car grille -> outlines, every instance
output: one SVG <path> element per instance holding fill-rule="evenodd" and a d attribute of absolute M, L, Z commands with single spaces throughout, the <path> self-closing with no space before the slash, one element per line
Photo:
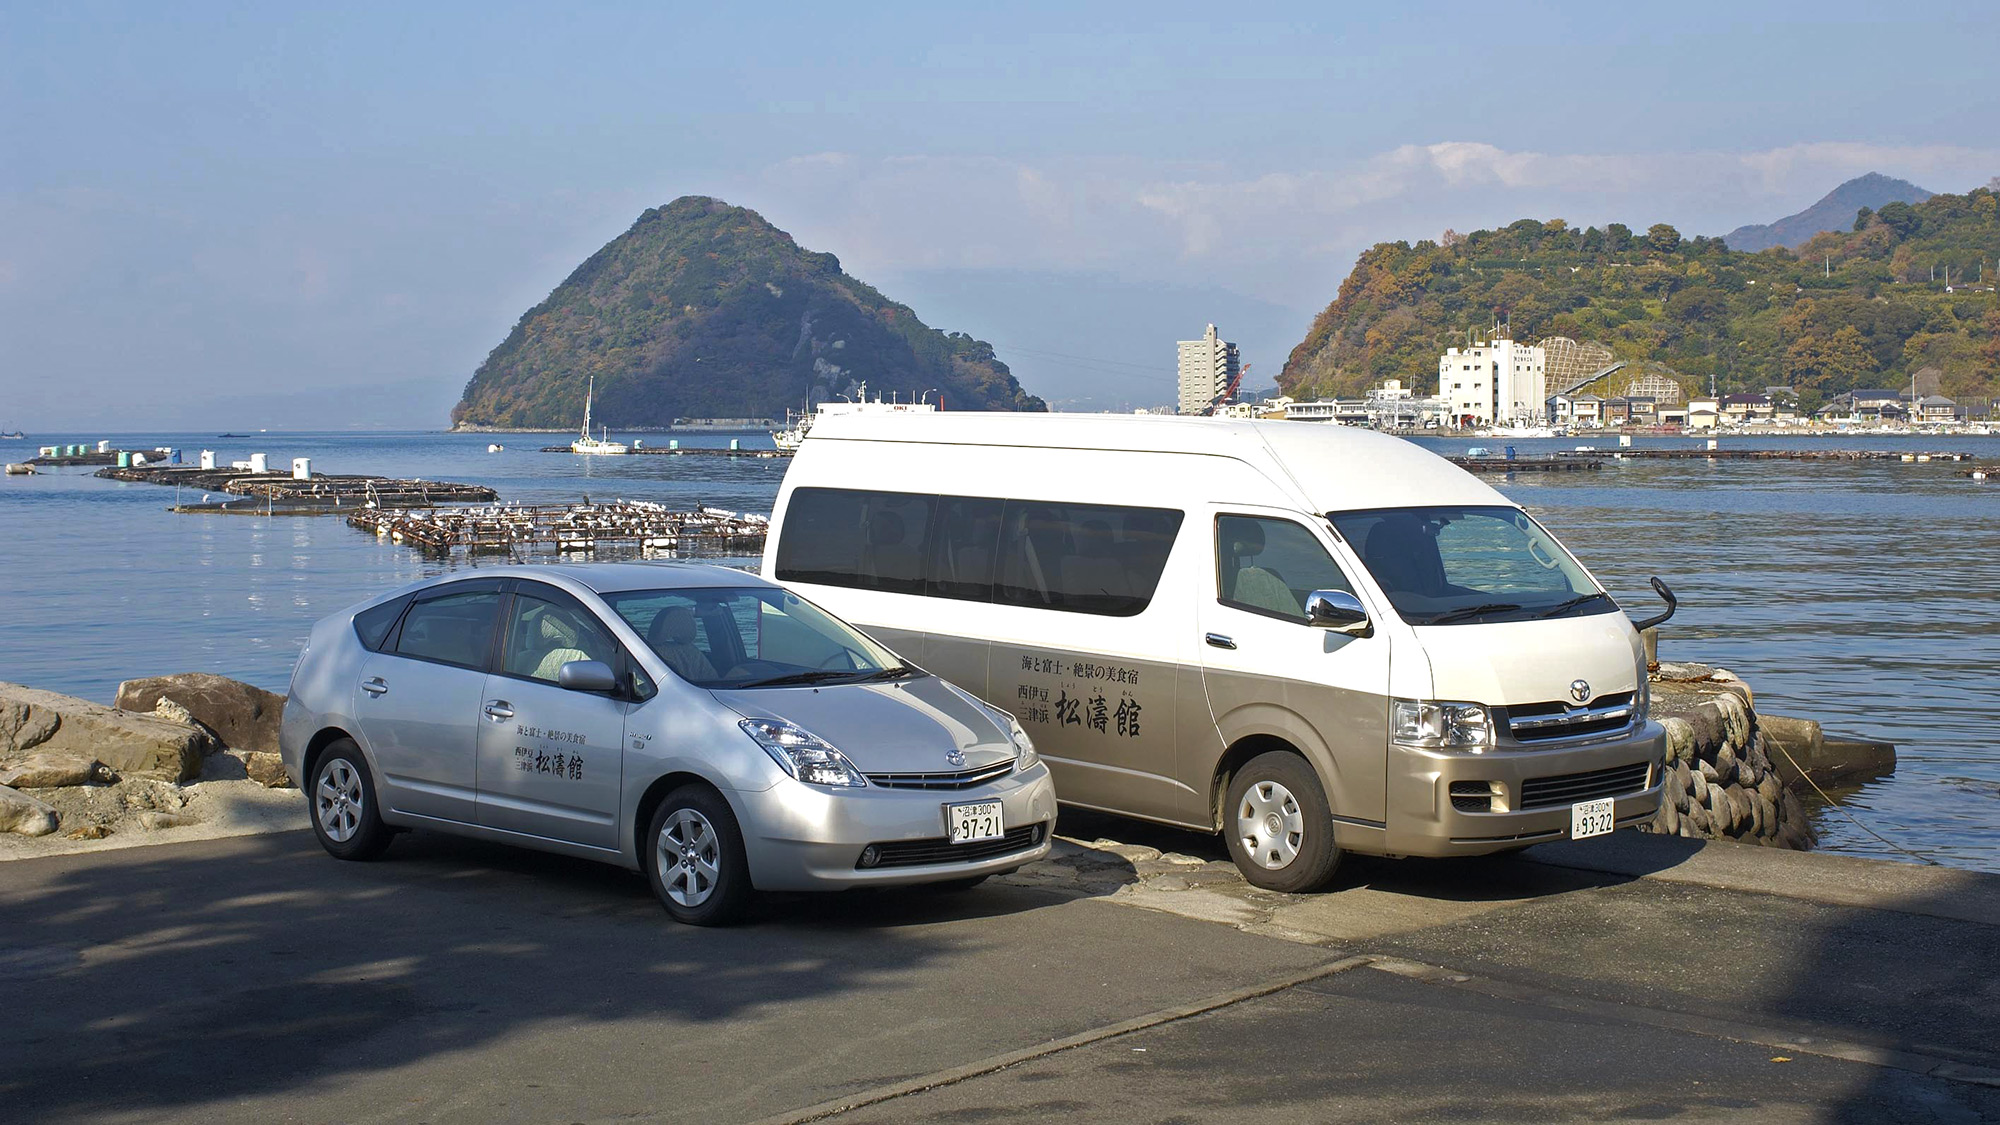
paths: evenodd
<path fill-rule="evenodd" d="M 1038 846 L 1044 840 L 1047 828 L 1044 823 L 1007 830 L 1001 838 L 955 845 L 945 838 L 883 842 L 872 845 L 880 857 L 871 869 L 921 866 L 968 862 L 1001 856 Z"/>
<path fill-rule="evenodd" d="M 1632 724 L 1632 693 L 1628 692 L 1599 697 L 1583 707 L 1573 707 L 1559 701 L 1507 707 L 1508 730 L 1514 741 L 1526 743 L 1585 737 L 1624 730 Z"/>
<path fill-rule="evenodd" d="M 941 773 L 871 773 L 866 775 L 869 782 L 878 787 L 896 789 L 938 790 L 957 790 L 973 787 L 1005 776 L 1013 772 L 1014 764 L 1011 760 L 991 766 L 970 770 Z"/>
<path fill-rule="evenodd" d="M 1531 779 L 1522 784 L 1520 809 L 1541 808 L 1636 792 L 1647 788 L 1650 771 L 1649 763 L 1641 762 L 1583 773 Z"/>

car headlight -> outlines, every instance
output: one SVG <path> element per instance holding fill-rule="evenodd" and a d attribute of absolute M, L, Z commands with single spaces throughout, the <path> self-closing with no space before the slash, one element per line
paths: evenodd
<path fill-rule="evenodd" d="M 866 777 L 838 749 L 812 733 L 787 721 L 775 719 L 743 719 L 739 725 L 787 774 L 804 783 L 833 787 L 867 787 Z"/>
<path fill-rule="evenodd" d="M 1433 749 L 1450 749 L 1482 752 L 1493 745 L 1493 726 L 1485 706 L 1472 703 L 1398 699 L 1393 702 L 1392 723 L 1393 740 L 1401 744 Z"/>
<path fill-rule="evenodd" d="M 1032 740 L 1016 718 L 1008 714 L 1009 735 L 1017 749 L 1015 767 L 1017 771 L 1025 770 L 1039 763 L 1040 759 Z"/>

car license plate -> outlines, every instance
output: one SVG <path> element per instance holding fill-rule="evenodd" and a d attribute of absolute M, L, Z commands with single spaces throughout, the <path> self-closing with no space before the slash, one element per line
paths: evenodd
<path fill-rule="evenodd" d="M 1603 798 L 1572 804 L 1571 834 L 1572 839 L 1581 839 L 1611 833 L 1614 827 L 1614 798 Z"/>
<path fill-rule="evenodd" d="M 1001 838 L 1004 833 L 1002 803 L 998 801 L 946 805 L 950 844 L 961 844 Z"/>

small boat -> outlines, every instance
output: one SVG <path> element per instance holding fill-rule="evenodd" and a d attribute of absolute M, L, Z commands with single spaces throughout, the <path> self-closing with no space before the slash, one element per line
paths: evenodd
<path fill-rule="evenodd" d="M 18 430 L 10 432 L 0 432 L 0 440 L 24 440 L 26 436 L 24 432 Z"/>
<path fill-rule="evenodd" d="M 591 455 L 623 455 L 630 452 L 626 444 L 608 441 L 608 426 L 601 438 L 593 438 L 590 433 L 592 401 L 594 397 L 594 375 L 587 389 L 585 413 L 579 439 L 571 444 L 572 453 Z"/>
<path fill-rule="evenodd" d="M 871 401 L 867 396 L 867 387 L 865 382 L 858 386 L 858 401 L 839 400 L 820 403 L 814 413 L 787 412 L 787 428 L 770 434 L 776 449 L 785 452 L 795 452 L 808 434 L 816 417 L 839 414 L 878 413 L 935 413 L 939 407 L 926 401 L 928 394 L 914 402 L 897 402 L 892 398 L 885 401 L 879 395 Z"/>

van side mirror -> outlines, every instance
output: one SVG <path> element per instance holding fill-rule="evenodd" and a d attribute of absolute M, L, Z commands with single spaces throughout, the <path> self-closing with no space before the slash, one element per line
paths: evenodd
<path fill-rule="evenodd" d="M 557 671 L 557 685 L 563 689 L 584 692 L 613 692 L 618 686 L 616 678 L 611 668 L 605 662 L 592 660 L 580 660 L 563 663 Z"/>
<path fill-rule="evenodd" d="M 1364 637 L 1372 635 L 1372 624 L 1365 609 L 1355 595 L 1345 591 L 1320 590 L 1311 592 L 1306 601 L 1307 624 L 1351 636 Z"/>

